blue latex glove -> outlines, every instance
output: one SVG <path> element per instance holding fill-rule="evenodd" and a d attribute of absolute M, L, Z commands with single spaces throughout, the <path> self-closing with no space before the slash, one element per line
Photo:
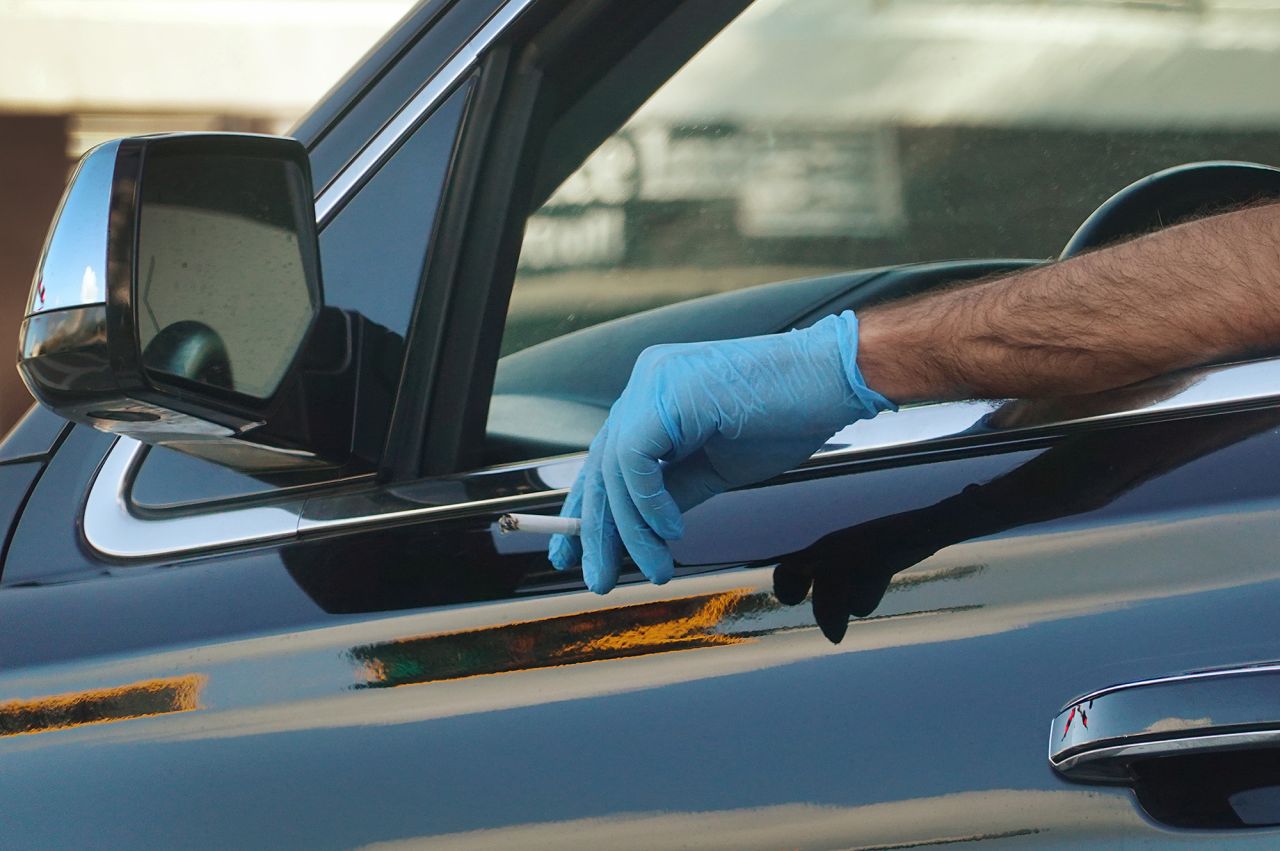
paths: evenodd
<path fill-rule="evenodd" d="M 852 311 L 825 318 L 808 329 L 738 340 L 653 346 L 640 354 L 628 384 L 591 445 L 586 462 L 563 507 L 562 516 L 582 517 L 581 537 L 553 536 L 548 551 L 555 568 L 565 569 L 581 563 L 588 588 L 603 595 L 616 585 L 624 545 L 638 567 L 653 583 L 664 584 L 673 574 L 673 561 L 666 542 L 679 539 L 684 531 L 682 512 L 723 491 L 773 477 L 803 462 L 845 425 L 897 406 L 866 385 L 856 364 L 858 323 Z"/>

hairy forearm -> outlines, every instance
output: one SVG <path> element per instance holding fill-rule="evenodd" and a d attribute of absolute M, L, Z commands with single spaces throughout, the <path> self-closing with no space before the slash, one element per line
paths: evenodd
<path fill-rule="evenodd" d="M 1280 205 L 1251 208 L 1194 221 L 1065 261 L 1000 278 L 869 309 L 860 316 L 859 364 L 868 385 L 899 403 L 926 400 L 1066 396 L 1113 388 L 1183 367 L 1280 346 Z"/>

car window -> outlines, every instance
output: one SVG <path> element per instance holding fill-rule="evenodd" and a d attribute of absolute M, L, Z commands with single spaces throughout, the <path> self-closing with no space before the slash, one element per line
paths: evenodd
<path fill-rule="evenodd" d="M 356 439 L 368 457 L 377 457 L 381 450 L 403 361 L 404 343 L 431 232 L 470 83 L 453 93 L 319 233 L 325 304 L 360 314 L 371 323 L 372 331 L 363 335 L 371 349 L 364 354 L 371 367 L 362 384 L 356 414 Z M 281 488 L 331 479 L 333 472 L 275 474 L 265 479 L 219 467 L 203 460 L 158 447 L 147 454 L 134 480 L 133 495 L 138 505 L 157 507 L 259 495 Z"/>
<path fill-rule="evenodd" d="M 579 167 L 528 220 L 501 350 L 505 356 L 606 320 L 701 296 L 765 283 L 899 263 L 960 258 L 1047 258 L 1057 253 L 1083 219 L 1111 194 L 1139 177 L 1175 164 L 1214 158 L 1280 163 L 1280 101 L 1263 81 L 1274 77 L 1280 40 L 1280 6 L 1210 0 L 1132 3 L 1117 0 L 949 2 L 945 0 L 757 0 L 702 49 Z M 565 396 L 571 396 L 572 374 L 564 375 Z"/>

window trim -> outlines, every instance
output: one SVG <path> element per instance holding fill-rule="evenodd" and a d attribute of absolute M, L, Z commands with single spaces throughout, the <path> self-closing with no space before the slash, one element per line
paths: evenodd
<path fill-rule="evenodd" d="M 84 511 L 84 535 L 89 544 L 98 554 L 124 560 L 159 558 L 230 547 L 304 538 L 310 535 L 410 522 L 491 515 L 494 523 L 499 515 L 515 509 L 555 509 L 587 457 L 580 453 L 499 466 L 400 484 L 370 485 L 204 512 L 184 512 L 156 519 L 144 517 L 130 507 L 129 492 L 145 446 L 129 438 L 120 438 L 108 453 L 92 483 Z M 948 402 L 913 406 L 849 426 L 834 436 L 824 449 L 782 479 L 888 458 L 914 458 L 927 453 L 998 449 L 1023 440 L 1053 438 L 1084 430 L 1280 406 L 1280 357 L 1187 369 L 1130 387 L 1089 397 L 1092 413 L 1079 417 L 1007 428 L 975 425 L 1003 404 L 998 401 Z M 1124 406 L 1135 389 L 1157 392 L 1172 385 L 1177 390 L 1138 408 Z"/>
<path fill-rule="evenodd" d="M 133 509 L 130 496 L 134 480 L 146 455 L 147 445 L 131 438 L 121 436 L 111 447 L 93 479 L 84 508 L 83 529 L 85 539 L 97 555 L 120 559 L 140 559 L 180 554 L 195 551 L 259 543 L 292 537 L 296 532 L 296 518 L 305 500 L 296 496 L 268 503 L 202 512 L 173 511 L 164 517 L 144 516 Z"/>
<path fill-rule="evenodd" d="M 463 43 L 456 53 L 428 79 L 415 95 L 397 111 L 348 163 L 341 168 L 316 199 L 317 229 L 323 228 L 381 165 L 390 158 L 408 136 L 479 63 L 488 48 L 516 22 L 534 0 L 507 0 L 470 39 Z"/>

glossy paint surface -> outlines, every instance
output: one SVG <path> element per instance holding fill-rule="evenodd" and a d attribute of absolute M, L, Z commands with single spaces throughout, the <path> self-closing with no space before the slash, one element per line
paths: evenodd
<path fill-rule="evenodd" d="M 0 565 L 3 564 L 4 554 L 24 503 L 43 466 L 38 460 L 18 463 L 0 464 Z"/>
<path fill-rule="evenodd" d="M 663 588 L 635 582 L 602 599 L 546 570 L 538 552 L 499 552 L 491 518 L 417 524 L 165 565 L 97 568 L 0 592 L 5 656 L 0 690 L 0 789 L 9 840 L 47 844 L 346 847 L 400 841 L 452 847 L 856 847 L 945 840 L 999 841 L 1001 847 L 1130 844 L 1140 847 L 1206 840 L 1206 834 L 1153 827 L 1123 789 L 1068 785 L 1046 763 L 1048 725 L 1068 699 L 1108 685 L 1200 668 L 1280 659 L 1279 505 L 1280 413 L 1264 411 L 1099 431 L 1035 445 L 857 466 L 715 499 L 691 516 L 681 575 Z M 1211 833 L 1212 841 L 1270 847 L 1273 832 Z"/>
<path fill-rule="evenodd" d="M 58 441 L 69 427 L 69 423 L 41 406 L 33 405 L 0 441 L 0 463 L 18 460 L 44 458 L 54 449 Z"/>

